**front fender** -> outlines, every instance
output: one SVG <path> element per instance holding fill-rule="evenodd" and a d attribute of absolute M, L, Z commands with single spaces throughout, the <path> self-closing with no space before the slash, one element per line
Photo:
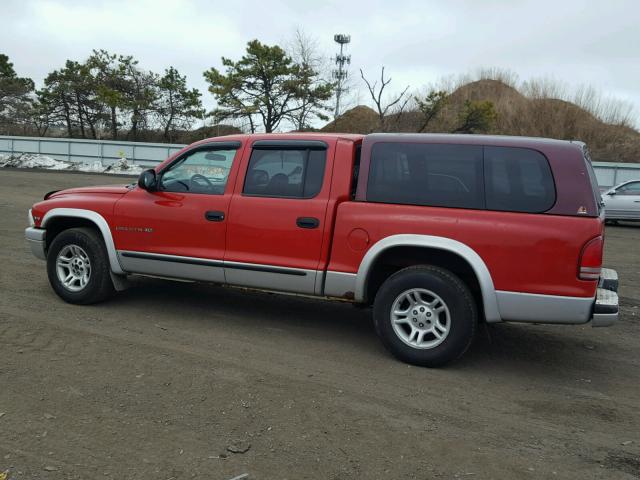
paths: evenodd
<path fill-rule="evenodd" d="M 73 218 L 80 218 L 88 220 L 94 223 L 100 231 L 104 240 L 108 255 L 111 271 L 116 274 L 125 274 L 120 265 L 117 257 L 116 250 L 110 228 L 107 222 L 103 216 L 96 212 L 91 210 L 71 208 L 54 208 L 45 213 L 43 218 L 40 227 L 46 229 L 47 223 L 51 222 L 52 219 L 60 217 Z"/>

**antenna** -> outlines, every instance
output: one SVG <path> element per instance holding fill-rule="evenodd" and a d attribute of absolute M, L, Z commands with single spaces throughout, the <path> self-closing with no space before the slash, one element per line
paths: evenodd
<path fill-rule="evenodd" d="M 351 42 L 350 35 L 344 34 L 334 34 L 334 41 L 340 45 L 340 52 L 335 57 L 335 61 L 337 68 L 332 71 L 333 78 L 337 81 L 336 92 L 336 96 L 335 119 L 340 115 L 340 103 L 341 95 L 347 90 L 344 83 L 348 75 L 347 69 L 345 66 L 350 64 L 351 56 L 343 54 L 344 46 Z"/>

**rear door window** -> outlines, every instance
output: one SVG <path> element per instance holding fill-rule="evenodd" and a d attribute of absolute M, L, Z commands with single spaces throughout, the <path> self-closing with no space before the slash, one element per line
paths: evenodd
<path fill-rule="evenodd" d="M 407 143 L 375 143 L 372 148 L 370 173 L 368 179 L 367 200 L 374 202 L 480 209 L 484 208 L 484 196 L 482 158 L 482 147 L 471 145 L 454 145 Z"/>
<path fill-rule="evenodd" d="M 259 196 L 274 197 L 313 198 L 320 192 L 323 182 L 326 160 L 326 149 L 292 149 L 254 149 L 251 156 L 242 194 Z"/>
<path fill-rule="evenodd" d="M 525 212 L 526 213 L 540 213 L 548 210 L 555 204 L 556 196 L 555 185 L 549 164 L 545 156 L 539 152 L 526 148 L 502 147 L 484 147 L 484 169 L 486 200 L 486 208 L 492 210 Z"/>

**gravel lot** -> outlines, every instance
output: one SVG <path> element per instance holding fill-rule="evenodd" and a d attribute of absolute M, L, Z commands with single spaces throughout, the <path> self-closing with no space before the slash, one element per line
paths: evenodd
<path fill-rule="evenodd" d="M 92 184 L 123 183 L 123 179 L 100 175 L 0 170 L 0 472 L 8 468 L 10 478 L 91 479 L 101 478 L 190 479 L 227 480 L 247 472 L 249 479 L 512 478 L 632 479 L 640 476 L 640 226 L 607 227 L 606 264 L 621 273 L 622 319 L 612 328 L 499 325 L 483 329 L 466 357 L 446 369 L 432 370 L 407 366 L 389 357 L 375 336 L 368 311 L 337 303 L 243 291 L 208 285 L 144 279 L 135 280 L 134 287 L 101 305 L 82 307 L 65 304 L 49 288 L 43 263 L 29 254 L 23 238 L 27 209 L 48 190 Z"/>

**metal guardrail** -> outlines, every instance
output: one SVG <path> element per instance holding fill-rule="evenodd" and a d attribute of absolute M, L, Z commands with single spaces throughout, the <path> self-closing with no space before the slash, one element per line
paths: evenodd
<path fill-rule="evenodd" d="M 124 157 L 131 163 L 146 166 L 154 166 L 182 148 L 183 144 L 171 144 L 111 141 L 80 139 L 69 139 L 40 137 L 0 136 L 0 154 L 29 153 L 45 155 L 55 159 L 87 164 L 93 164 L 98 161 L 105 167 Z M 599 185 L 603 188 L 611 187 L 628 180 L 640 180 L 640 164 L 626 163 L 592 162 Z"/>
<path fill-rule="evenodd" d="M 601 188 L 609 188 L 617 185 L 623 182 L 631 180 L 640 180 L 640 163 L 625 163 L 603 162 L 594 162 L 592 163 L 598 183 Z"/>
<path fill-rule="evenodd" d="M 125 157 L 129 163 L 146 166 L 153 166 L 163 161 L 171 155 L 185 146 L 180 144 L 170 144 L 79 139 L 68 139 L 40 137 L 0 136 L 0 155 L 5 154 L 28 153 L 45 155 L 54 159 L 92 165 L 99 161 L 105 167 Z"/>

